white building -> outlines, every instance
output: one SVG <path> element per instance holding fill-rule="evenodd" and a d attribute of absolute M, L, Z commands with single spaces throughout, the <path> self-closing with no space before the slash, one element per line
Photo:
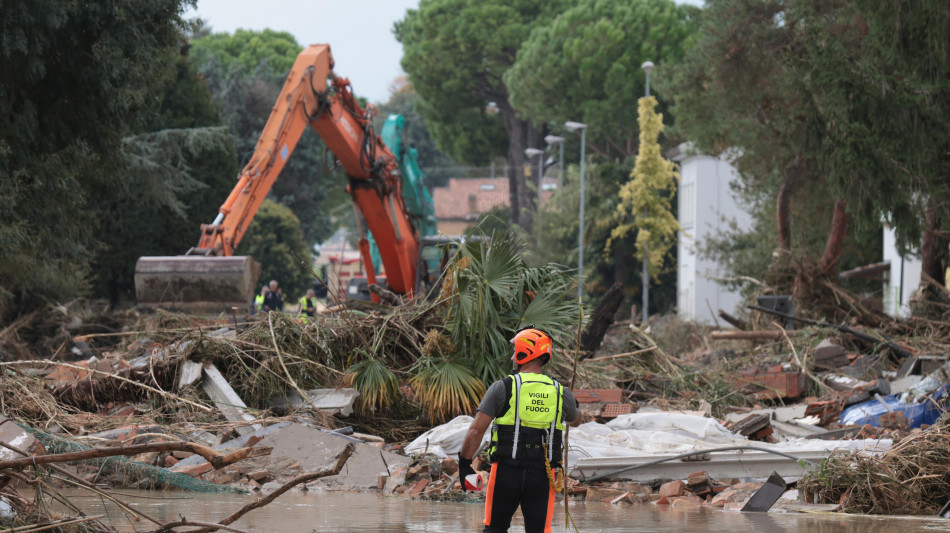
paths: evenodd
<path fill-rule="evenodd" d="M 901 256 L 898 252 L 894 230 L 885 226 L 883 237 L 883 260 L 889 263 L 890 269 L 884 290 L 883 299 L 884 311 L 891 316 L 906 317 L 910 316 L 909 302 L 911 297 L 918 288 L 921 280 L 922 264 L 920 257 L 911 255 Z"/>
<path fill-rule="evenodd" d="M 724 277 L 723 269 L 717 262 L 698 256 L 697 244 L 727 228 L 731 220 L 741 227 L 751 225 L 751 216 L 738 205 L 729 184 L 738 178 L 737 172 L 727 160 L 696 153 L 688 142 L 677 147 L 673 160 L 679 163 L 681 178 L 679 193 L 678 216 L 681 229 L 678 241 L 677 308 L 679 315 L 687 319 L 711 324 L 714 320 L 712 313 L 721 309 L 733 314 L 742 299 L 738 291 L 730 290 L 716 279 Z"/>

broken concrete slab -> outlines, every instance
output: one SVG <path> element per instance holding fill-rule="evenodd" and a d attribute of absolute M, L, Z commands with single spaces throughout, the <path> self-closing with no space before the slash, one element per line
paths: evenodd
<path fill-rule="evenodd" d="M 826 429 L 821 427 L 807 424 L 802 424 L 794 422 L 782 422 L 777 420 L 773 420 L 770 425 L 780 437 L 795 438 L 805 438 L 826 433 Z"/>
<path fill-rule="evenodd" d="M 279 422 L 239 437 L 214 446 L 213 449 L 217 451 L 224 452 L 236 450 L 247 446 L 250 439 L 261 438 L 269 433 L 279 429 L 288 427 L 294 423 L 291 422 Z M 204 458 L 198 455 L 184 459 L 175 465 L 176 468 L 182 468 L 206 462 Z"/>
<path fill-rule="evenodd" d="M 834 344 L 830 339 L 824 339 L 813 351 L 814 366 L 821 368 L 835 368 L 847 365 L 851 362 L 847 355 L 847 351 L 841 346 Z"/>
<path fill-rule="evenodd" d="M 28 432 L 11 420 L 0 414 L 0 441 L 6 444 L 27 452 L 34 453 L 39 445 L 37 440 Z M 18 453 L 5 447 L 0 447 L 0 461 L 4 460 L 15 459 L 22 456 Z"/>
<path fill-rule="evenodd" d="M 331 462 L 349 441 L 342 436 L 326 433 L 301 424 L 292 425 L 268 433 L 260 442 L 259 446 L 272 447 L 271 462 L 283 456 L 297 460 L 304 471 L 315 470 Z M 381 450 L 374 446 L 366 444 L 357 444 L 355 454 L 350 458 L 340 475 L 324 478 L 328 482 L 333 482 L 360 488 L 371 488 L 377 486 L 378 474 L 387 472 L 387 465 L 391 473 L 398 467 L 409 467 L 409 458 Z"/>
<path fill-rule="evenodd" d="M 178 390 L 182 390 L 195 383 L 202 377 L 202 365 L 199 363 L 191 361 L 184 361 L 181 365 L 181 375 L 178 382 Z"/>
<path fill-rule="evenodd" d="M 212 400 L 216 406 L 229 421 L 238 422 L 250 422 L 257 419 L 246 412 L 247 407 L 217 368 L 212 364 L 206 364 L 203 368 L 203 374 L 202 387 L 205 392 Z M 263 428 L 262 424 L 256 423 L 239 427 L 235 430 L 243 436 Z"/>
<path fill-rule="evenodd" d="M 343 417 L 348 417 L 352 415 L 354 402 L 359 396 L 359 392 L 352 388 L 342 388 L 338 389 L 313 389 L 305 391 L 308 400 L 303 399 L 300 394 L 295 391 L 288 393 L 286 397 L 277 397 L 272 399 L 269 406 L 273 409 L 285 409 L 289 407 L 300 408 L 305 408 L 313 405 L 322 411 L 332 415 L 339 415 Z"/>
<path fill-rule="evenodd" d="M 925 378 L 921 375 L 909 375 L 907 376 L 898 378 L 890 383 L 891 389 L 891 393 L 898 394 L 905 392 L 914 388 Z"/>

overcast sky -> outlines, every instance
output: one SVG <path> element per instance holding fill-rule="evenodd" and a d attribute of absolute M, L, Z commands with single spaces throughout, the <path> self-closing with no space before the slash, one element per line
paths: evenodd
<path fill-rule="evenodd" d="M 400 62 L 403 50 L 392 34 L 393 23 L 404 18 L 407 9 L 417 7 L 418 0 L 218 0 L 198 0 L 196 12 L 190 12 L 187 16 L 199 16 L 216 32 L 232 32 L 240 28 L 258 30 L 267 28 L 291 33 L 301 45 L 329 43 L 336 63 L 335 72 L 350 79 L 355 93 L 377 103 L 388 100 L 390 84 L 402 73 Z M 701 5 L 703 0 L 678 0 L 682 3 Z"/>

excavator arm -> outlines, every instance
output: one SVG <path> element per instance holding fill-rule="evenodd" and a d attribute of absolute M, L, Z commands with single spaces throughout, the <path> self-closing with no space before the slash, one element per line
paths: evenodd
<path fill-rule="evenodd" d="M 250 302 L 257 279 L 251 272 L 254 262 L 244 257 L 231 257 L 306 128 L 313 126 L 345 170 L 349 180 L 348 188 L 358 215 L 375 236 L 391 290 L 403 294 L 411 294 L 415 284 L 418 236 L 410 220 L 402 195 L 402 179 L 396 158 L 372 128 L 373 108 L 364 109 L 355 99 L 347 79 L 334 76 L 332 71 L 334 64 L 329 45 L 311 45 L 299 54 L 258 141 L 251 159 L 241 172 L 237 183 L 212 223 L 202 225 L 199 243 L 182 257 L 140 257 L 136 267 L 136 291 L 140 303 Z M 367 237 L 361 234 L 360 248 L 370 283 L 376 283 Z"/>

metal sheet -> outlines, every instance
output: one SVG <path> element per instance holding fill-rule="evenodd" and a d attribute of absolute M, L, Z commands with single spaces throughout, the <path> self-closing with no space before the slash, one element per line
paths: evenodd
<path fill-rule="evenodd" d="M 799 479 L 805 470 L 798 462 L 766 452 L 751 450 L 738 451 L 709 453 L 709 461 L 686 461 L 676 460 L 632 470 L 615 475 L 609 479 L 649 482 L 658 479 L 687 479 L 690 473 L 705 469 L 711 478 L 765 479 L 774 471 L 790 482 Z M 570 473 L 573 478 L 588 478 L 609 473 L 625 467 L 641 464 L 676 455 L 677 454 L 642 454 L 638 455 L 572 459 Z M 834 453 L 849 453 L 855 450 L 861 450 L 865 453 L 881 453 L 891 447 L 891 441 L 869 439 L 836 442 L 835 450 L 826 450 L 782 448 L 783 452 L 818 464 Z M 702 450 L 697 450 L 697 454 L 702 454 Z"/>
<path fill-rule="evenodd" d="M 740 512 L 767 512 L 784 493 L 786 490 L 787 484 L 785 480 L 774 471 L 759 490 L 755 492 L 742 508 Z"/>

